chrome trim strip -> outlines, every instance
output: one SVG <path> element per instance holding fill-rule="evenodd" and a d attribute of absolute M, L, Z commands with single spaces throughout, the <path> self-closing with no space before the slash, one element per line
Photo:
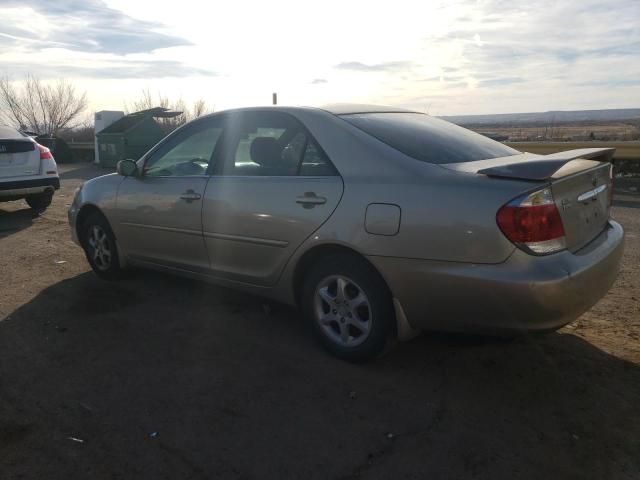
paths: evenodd
<path fill-rule="evenodd" d="M 607 189 L 607 184 L 603 184 L 598 187 L 589 191 L 583 193 L 577 197 L 577 201 L 581 202 L 584 201 L 588 200 L 596 196 L 600 193 Z"/>
<path fill-rule="evenodd" d="M 223 240 L 235 241 L 280 248 L 284 248 L 288 246 L 289 242 L 280 240 L 268 239 L 235 235 L 226 234 L 210 232 L 204 232 L 204 236 L 209 238 L 213 238 Z"/>
<path fill-rule="evenodd" d="M 182 233 L 184 234 L 201 236 L 203 232 L 195 230 L 184 229 L 169 227 L 152 225 L 138 224 L 139 223 L 122 222 L 121 225 L 139 228 L 144 228 L 154 230 L 164 231 L 178 233 Z"/>

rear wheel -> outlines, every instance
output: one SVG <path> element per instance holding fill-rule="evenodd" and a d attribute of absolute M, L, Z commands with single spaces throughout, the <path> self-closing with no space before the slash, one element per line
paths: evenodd
<path fill-rule="evenodd" d="M 95 273 L 101 278 L 109 280 L 116 280 L 124 277 L 124 271 L 120 266 L 115 238 L 108 222 L 102 214 L 96 212 L 89 215 L 82 225 L 82 243 L 87 259 Z"/>
<path fill-rule="evenodd" d="M 316 337 L 329 352 L 342 359 L 355 362 L 367 361 L 382 354 L 395 337 L 395 317 L 391 295 L 385 283 L 374 268 L 364 260 L 354 255 L 337 254 L 323 259 L 311 268 L 305 279 L 301 301 L 301 307 Z"/>
<path fill-rule="evenodd" d="M 49 207 L 52 201 L 53 193 L 42 193 L 38 194 L 32 195 L 26 197 L 25 199 L 28 205 L 34 210 L 38 212 L 41 212 L 45 210 Z"/>

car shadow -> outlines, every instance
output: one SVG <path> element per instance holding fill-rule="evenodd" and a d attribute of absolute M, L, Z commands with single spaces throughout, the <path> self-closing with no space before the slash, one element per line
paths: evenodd
<path fill-rule="evenodd" d="M 119 283 L 104 282 L 89 272 L 54 284 L 0 322 L 0 454 L 8 477 L 64 479 L 83 471 L 93 478 L 210 478 L 215 476 L 238 478 L 573 478 L 577 479 L 638 478 L 640 465 L 640 369 L 571 334 L 551 334 L 508 341 L 456 335 L 424 335 L 401 345 L 383 358 L 365 365 L 346 364 L 322 352 L 310 338 L 295 309 L 264 304 L 258 297 L 155 273 L 138 273 Z"/>
<path fill-rule="evenodd" d="M 38 217 L 39 214 L 29 207 L 18 210 L 4 210 L 0 203 L 0 239 L 30 227 L 33 223 L 33 219 Z"/>

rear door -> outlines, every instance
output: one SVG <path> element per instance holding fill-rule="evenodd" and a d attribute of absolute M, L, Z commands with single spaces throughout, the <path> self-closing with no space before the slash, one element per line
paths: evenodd
<path fill-rule="evenodd" d="M 40 153 L 36 146 L 35 142 L 19 133 L 17 130 L 7 127 L 0 127 L 0 181 L 11 178 L 34 176 L 40 174 Z"/>
<path fill-rule="evenodd" d="M 338 204 L 343 190 L 343 182 L 324 152 L 301 123 L 288 113 L 270 111 L 249 111 L 229 115 L 227 129 L 220 166 L 210 180 L 205 193 L 203 208 L 203 233 L 213 272 L 216 276 L 257 285 L 267 286 L 275 283 L 287 261 L 298 246 L 327 220 Z"/>
<path fill-rule="evenodd" d="M 135 259 L 193 271 L 208 270 L 209 262 L 202 234 L 202 200 L 208 180 L 207 170 L 214 156 L 215 149 L 222 132 L 222 120 L 215 116 L 194 122 L 169 137 L 145 158 L 142 174 L 136 177 L 126 177 L 119 187 L 116 206 L 118 238 L 127 254 Z"/>

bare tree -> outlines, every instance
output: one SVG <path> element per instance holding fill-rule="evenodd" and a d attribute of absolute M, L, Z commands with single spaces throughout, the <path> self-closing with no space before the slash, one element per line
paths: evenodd
<path fill-rule="evenodd" d="M 79 93 L 74 85 L 63 79 L 59 80 L 53 84 L 44 84 L 36 77 L 28 75 L 22 83 L 17 85 L 7 77 L 0 78 L 0 110 L 4 120 L 18 128 L 41 135 L 45 134 L 56 135 L 59 130 L 74 127 L 73 123 L 87 107 L 87 98 L 85 92 Z"/>
<path fill-rule="evenodd" d="M 209 108 L 206 103 L 203 99 L 200 99 L 194 102 L 190 113 L 192 118 L 196 118 L 208 113 L 212 113 L 214 108 Z"/>
<path fill-rule="evenodd" d="M 155 97 L 149 89 L 143 89 L 139 99 L 134 101 L 129 105 L 125 105 L 125 109 L 128 113 L 160 107 L 175 111 L 182 112 L 179 116 L 166 118 L 160 117 L 156 119 L 164 131 L 169 132 L 189 121 L 206 114 L 214 111 L 212 107 L 209 107 L 204 99 L 200 99 L 194 102 L 190 108 L 182 98 L 172 101 L 166 96 L 159 94 Z"/>
<path fill-rule="evenodd" d="M 57 135 L 59 137 L 70 143 L 77 142 L 93 142 L 95 138 L 94 120 L 93 119 L 86 119 L 78 123 L 73 127 L 60 130 Z"/>

